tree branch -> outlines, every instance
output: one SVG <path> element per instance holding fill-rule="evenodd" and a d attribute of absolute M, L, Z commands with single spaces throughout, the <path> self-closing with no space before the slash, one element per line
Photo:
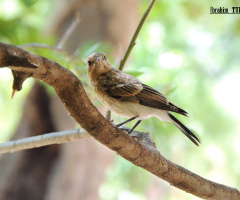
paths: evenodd
<path fill-rule="evenodd" d="M 63 48 L 63 47 L 66 43 L 66 42 L 70 37 L 73 32 L 76 28 L 77 26 L 80 22 L 80 14 L 78 11 L 75 15 L 75 17 L 72 23 L 69 28 L 68 28 L 59 42 L 57 48 Z"/>
<path fill-rule="evenodd" d="M 206 199 L 212 199 L 221 200 L 223 199 L 240 200 L 240 194 L 238 190 L 207 180 L 169 161 L 163 157 L 153 144 L 149 144 L 146 140 L 138 136 L 134 138 L 115 126 L 110 122 L 106 120 L 91 102 L 85 92 L 81 82 L 73 73 L 54 62 L 46 58 L 32 54 L 17 47 L 12 45 L 0 43 L 0 67 L 8 67 L 14 71 L 15 73 L 14 79 L 21 78 L 21 81 L 17 82 L 17 85 L 20 91 L 22 82 L 29 77 L 41 80 L 54 88 L 59 97 L 72 117 L 92 136 L 97 140 L 109 148 L 115 151 L 121 156 L 133 163 L 135 165 L 143 168 L 157 176 L 167 181 L 172 185 L 201 198 Z"/>
<path fill-rule="evenodd" d="M 119 66 L 118 69 L 122 71 L 127 60 L 132 50 L 136 43 L 135 43 L 138 36 L 144 23 L 148 16 L 156 0 L 151 0 L 141 19 L 134 33 L 127 49 L 122 60 L 121 61 Z"/>
<path fill-rule="evenodd" d="M 75 129 L 71 130 L 58 132 L 55 132 L 41 135 L 24 138 L 21 139 L 0 144 L 0 154 L 7 153 L 11 153 L 17 151 L 35 148 L 49 145 L 54 144 L 59 144 L 64 143 L 67 141 L 76 141 L 80 139 L 90 137 L 90 135 L 83 129 Z"/>

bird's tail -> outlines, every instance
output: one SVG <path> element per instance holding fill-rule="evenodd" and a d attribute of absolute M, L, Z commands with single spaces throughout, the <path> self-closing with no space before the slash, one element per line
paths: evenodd
<path fill-rule="evenodd" d="M 182 133 L 188 137 L 195 145 L 199 146 L 200 142 L 201 143 L 199 139 L 186 127 L 177 119 L 170 113 L 168 112 L 169 117 L 171 118 L 171 122 L 179 129 L 180 129 Z"/>

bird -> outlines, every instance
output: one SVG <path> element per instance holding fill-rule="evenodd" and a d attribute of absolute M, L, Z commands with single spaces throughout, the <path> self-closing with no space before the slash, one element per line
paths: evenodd
<path fill-rule="evenodd" d="M 119 70 L 112 67 L 109 62 L 104 53 L 98 52 L 92 54 L 87 57 L 87 75 L 89 79 L 90 84 L 100 102 L 109 109 L 119 115 L 125 117 L 129 119 L 117 125 L 119 127 L 137 118 L 137 122 L 129 132 L 130 135 L 134 129 L 139 125 L 141 121 L 145 119 L 153 116 L 163 121 L 169 122 L 173 124 L 197 146 L 201 143 L 199 139 L 184 125 L 176 118 L 170 113 L 172 112 L 180 114 L 184 116 L 188 116 L 187 112 L 171 103 L 165 96 L 156 90 L 149 86 L 144 84 L 136 78 Z"/>

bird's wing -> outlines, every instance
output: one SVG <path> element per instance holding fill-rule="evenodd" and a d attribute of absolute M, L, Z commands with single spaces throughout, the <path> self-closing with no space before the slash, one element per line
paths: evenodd
<path fill-rule="evenodd" d="M 139 103 L 135 96 L 137 94 L 143 89 L 143 87 L 142 83 L 135 78 L 118 70 L 112 69 L 112 70 L 106 73 L 99 76 L 98 79 L 98 83 L 101 89 L 105 91 L 108 95 L 116 99 L 118 99 L 124 101 Z"/>
<path fill-rule="evenodd" d="M 143 83 L 143 88 L 140 93 L 137 94 L 136 97 L 141 105 L 142 105 L 154 108 L 171 111 L 187 116 L 188 113 L 175 105 L 168 101 L 166 97 L 156 90 L 144 84 Z"/>
<path fill-rule="evenodd" d="M 142 83 L 134 77 L 133 77 L 118 70 L 112 69 L 112 70 L 104 74 L 100 75 L 98 79 L 98 83 L 101 89 L 105 91 L 108 95 L 114 98 L 122 101 L 129 102 L 138 103 L 145 106 L 164 110 L 171 111 L 184 115 L 188 113 L 174 105 L 168 101 L 166 97 L 154 89 Z"/>
<path fill-rule="evenodd" d="M 160 103 L 167 104 L 168 106 L 168 101 L 166 97 L 156 90 L 144 84 L 141 85 L 143 85 L 143 89 L 141 91 L 138 95 L 138 98 L 144 100 L 142 99 L 147 99 L 151 101 L 155 101 Z"/>
<path fill-rule="evenodd" d="M 144 84 L 143 85 L 143 89 L 137 95 L 136 93 L 136 97 L 141 105 L 142 105 L 154 108 L 165 110 L 171 110 L 171 106 L 170 106 L 168 101 L 167 98 L 160 93 L 154 89 Z"/>
<path fill-rule="evenodd" d="M 109 88 L 106 90 L 104 90 L 108 93 L 107 94 L 113 97 L 125 97 L 134 96 L 142 90 L 142 86 L 141 84 L 127 83 L 123 84 L 125 83 L 121 83 L 119 84 L 113 85 Z"/>

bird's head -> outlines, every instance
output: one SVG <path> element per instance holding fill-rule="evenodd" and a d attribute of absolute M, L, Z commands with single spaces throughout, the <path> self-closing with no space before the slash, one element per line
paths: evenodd
<path fill-rule="evenodd" d="M 89 56 L 88 55 L 87 62 L 87 69 L 88 77 L 91 79 L 97 78 L 98 76 L 111 70 L 112 68 L 104 53 L 100 52 L 96 52 L 98 53 L 94 53 Z"/>

